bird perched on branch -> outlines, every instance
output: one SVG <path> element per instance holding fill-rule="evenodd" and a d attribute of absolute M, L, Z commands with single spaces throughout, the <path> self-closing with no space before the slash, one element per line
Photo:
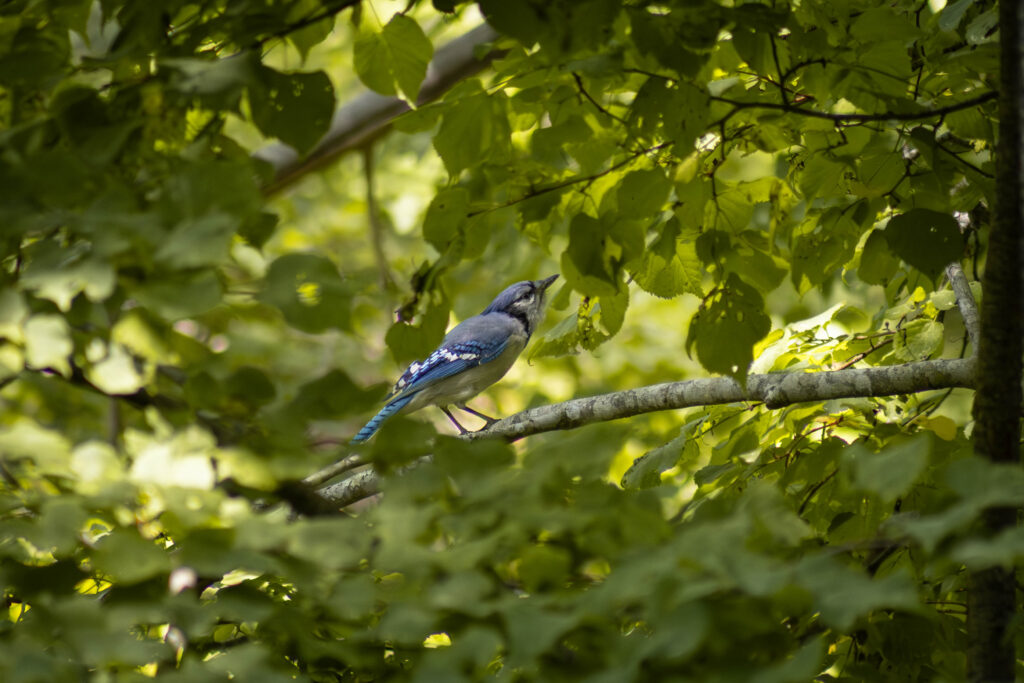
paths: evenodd
<path fill-rule="evenodd" d="M 545 292 L 557 278 L 557 274 L 541 280 L 517 282 L 502 291 L 481 314 L 467 319 L 448 332 L 441 344 L 426 360 L 412 363 L 397 382 L 383 408 L 352 439 L 353 443 L 365 442 L 394 414 L 411 412 L 430 405 L 438 405 L 462 434 L 468 433 L 446 407 L 452 405 L 486 420 L 488 426 L 498 421 L 467 407 L 465 403 L 505 375 L 525 347 L 531 335 L 542 320 L 545 312 Z"/>

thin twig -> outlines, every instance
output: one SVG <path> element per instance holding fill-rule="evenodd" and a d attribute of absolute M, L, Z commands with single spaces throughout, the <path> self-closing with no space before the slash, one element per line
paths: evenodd
<path fill-rule="evenodd" d="M 784 104 L 769 102 L 745 102 L 717 96 L 709 96 L 709 99 L 731 105 L 734 109 L 729 116 L 740 110 L 753 108 L 778 110 L 795 114 L 832 121 L 838 124 L 845 123 L 860 123 L 886 121 L 916 121 L 945 115 L 973 107 L 997 99 L 999 93 L 992 91 L 971 99 L 942 107 L 924 110 L 916 113 L 900 112 L 864 113 L 852 113 L 846 114 L 823 112 L 811 109 L 803 109 L 790 104 Z"/>
<path fill-rule="evenodd" d="M 655 146 L 638 151 L 621 161 L 600 172 L 585 176 L 579 176 L 547 186 L 535 189 L 520 197 L 489 207 L 467 213 L 467 217 L 473 217 L 506 208 L 528 200 L 578 184 L 592 182 L 630 163 L 643 156 L 670 146 L 673 142 L 669 141 Z"/>
<path fill-rule="evenodd" d="M 875 351 L 884 347 L 893 342 L 892 337 L 876 345 L 873 344 L 869 349 L 852 357 L 842 364 L 833 368 L 833 370 L 840 370 L 848 368 L 862 360 Z"/>
<path fill-rule="evenodd" d="M 628 123 L 622 118 L 612 113 L 595 100 L 586 89 L 581 78 L 578 73 L 573 72 L 572 75 L 577 85 L 579 92 L 601 113 L 627 127 Z"/>
<path fill-rule="evenodd" d="M 383 246 L 383 235 L 385 226 L 380 214 L 379 206 L 376 196 L 374 178 L 375 180 L 374 147 L 372 143 L 367 143 L 362 149 L 368 220 L 370 230 L 371 242 L 378 268 L 378 275 L 380 288 L 385 291 L 393 288 L 394 281 L 387 264 L 387 259 Z"/>

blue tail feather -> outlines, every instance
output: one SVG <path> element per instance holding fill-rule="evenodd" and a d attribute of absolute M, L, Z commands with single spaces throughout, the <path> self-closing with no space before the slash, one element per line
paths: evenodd
<path fill-rule="evenodd" d="M 415 394 L 410 394 L 387 404 L 352 438 L 351 443 L 361 443 L 366 441 L 375 434 L 386 420 L 401 410 L 407 404 L 411 401 Z"/>

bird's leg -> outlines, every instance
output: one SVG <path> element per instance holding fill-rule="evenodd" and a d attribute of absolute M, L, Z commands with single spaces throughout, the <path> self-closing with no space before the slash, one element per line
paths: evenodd
<path fill-rule="evenodd" d="M 501 420 L 488 416 L 473 409 L 463 404 L 464 405 L 457 405 L 458 408 L 464 411 L 474 415 L 482 419 L 486 422 L 486 429 Z"/>
<path fill-rule="evenodd" d="M 471 433 L 467 430 L 456 420 L 447 407 L 443 406 L 438 406 L 446 415 L 449 419 L 457 428 L 461 434 L 466 434 Z"/>

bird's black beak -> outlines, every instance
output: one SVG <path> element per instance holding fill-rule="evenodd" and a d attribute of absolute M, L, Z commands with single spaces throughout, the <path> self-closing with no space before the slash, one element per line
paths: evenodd
<path fill-rule="evenodd" d="M 541 280 L 535 281 L 537 288 L 542 292 L 549 288 L 559 276 L 557 273 L 551 276 Z"/>

